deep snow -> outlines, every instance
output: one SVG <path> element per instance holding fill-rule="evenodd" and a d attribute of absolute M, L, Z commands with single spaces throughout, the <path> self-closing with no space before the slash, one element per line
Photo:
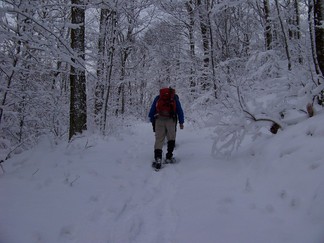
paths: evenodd
<path fill-rule="evenodd" d="M 128 128 L 114 136 L 103 138 L 99 136 L 91 135 L 78 138 L 69 144 L 63 143 L 54 147 L 44 138 L 42 143 L 34 149 L 13 157 L 4 163 L 6 174 L 0 175 L 0 243 L 35 243 L 39 242 L 54 243 L 126 243 L 130 242 L 145 243 L 260 243 L 324 243 L 324 160 L 323 156 L 324 128 L 323 124 L 324 114 L 320 114 L 296 125 L 288 127 L 276 135 L 264 134 L 259 136 L 251 143 L 246 143 L 236 152 L 229 157 L 218 156 L 214 159 L 211 154 L 213 128 L 195 129 L 187 125 L 184 130 L 178 130 L 175 156 L 181 161 L 174 165 L 169 165 L 157 173 L 151 169 L 154 138 L 150 123 L 140 123 Z"/>

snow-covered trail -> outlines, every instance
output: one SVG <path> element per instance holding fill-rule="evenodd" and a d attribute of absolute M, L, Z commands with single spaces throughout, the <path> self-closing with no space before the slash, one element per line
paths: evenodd
<path fill-rule="evenodd" d="M 175 155 L 178 159 L 178 163 L 173 165 L 168 165 L 158 172 L 153 171 L 150 165 L 153 155 L 154 134 L 151 130 L 150 125 L 141 124 L 133 135 L 138 139 L 136 143 L 130 142 L 128 150 L 134 157 L 132 164 L 139 170 L 135 172 L 137 179 L 141 181 L 137 188 L 132 190 L 134 193 L 124 206 L 122 212 L 115 222 L 111 240 L 110 242 L 154 242 L 158 243 L 173 242 L 179 242 L 176 238 L 177 231 L 179 227 L 180 218 L 179 211 L 184 206 L 178 195 L 181 190 L 182 183 L 186 184 L 187 177 L 183 182 L 182 178 L 191 171 L 195 171 L 199 166 L 200 161 L 211 162 L 210 149 L 211 147 L 210 132 L 197 136 L 193 130 L 178 130 L 178 136 L 176 146 Z M 204 144 L 202 150 L 200 144 Z M 199 145 L 199 151 L 196 150 Z M 195 136 L 196 140 L 192 139 Z"/>
<path fill-rule="evenodd" d="M 103 139 L 93 135 L 77 139 L 68 145 L 64 144 L 54 147 L 49 145 L 46 140 L 37 148 L 17 156 L 5 163 L 7 174 L 0 177 L 0 243 L 149 243 L 259 243 L 303 243 L 308 242 L 321 243 L 324 238 L 324 215 L 322 211 L 324 203 L 324 193 L 322 176 L 324 172 L 324 162 L 321 155 L 321 136 L 305 136 L 310 127 L 319 134 L 324 134 L 319 118 L 318 123 L 296 127 L 294 131 L 281 134 L 268 141 L 263 140 L 229 159 L 216 160 L 211 157 L 212 129 L 207 128 L 196 130 L 187 127 L 178 131 L 175 155 L 180 161 L 176 164 L 167 166 L 156 173 L 151 167 L 153 152 L 154 135 L 150 124 L 142 123 L 127 129 L 117 136 Z M 287 144 L 287 140 L 295 142 Z"/>
<path fill-rule="evenodd" d="M 177 209 L 180 205 L 176 205 L 174 201 L 178 192 L 178 185 L 181 174 L 186 173 L 188 161 L 192 161 L 210 154 L 210 141 L 205 151 L 195 152 L 194 146 L 202 140 L 191 141 L 189 130 L 179 131 L 179 139 L 177 143 L 176 156 L 182 160 L 178 164 L 170 165 L 158 172 L 154 171 L 151 166 L 153 151 L 154 135 L 149 124 L 145 123 L 115 137 L 104 140 L 93 136 L 86 138 L 77 139 L 68 145 L 61 145 L 53 149 L 46 141 L 38 148 L 15 157 L 14 161 L 8 161 L 6 168 L 7 174 L 0 178 L 0 195 L 4 195 L 0 200 L 0 207 L 3 211 L 0 215 L 0 243 L 43 242 L 145 242 L 173 242 L 179 221 Z M 196 165 L 192 163 L 193 170 Z"/>
<path fill-rule="evenodd" d="M 130 192 L 129 197 L 123 205 L 114 222 L 109 242 L 171 242 L 176 225 L 177 219 L 176 213 L 172 209 L 173 200 L 176 192 L 174 184 L 178 174 L 177 170 L 169 170 L 172 168 L 165 168 L 158 172 L 153 171 L 151 165 L 153 153 L 153 133 L 150 129 L 150 125 L 145 128 L 147 129 L 139 128 L 137 133 L 133 135 L 137 139 L 129 139 L 130 144 L 128 148 L 129 154 L 133 157 L 128 161 L 132 163 L 131 168 L 133 167 L 133 174 L 129 176 L 129 182 L 135 188 L 127 190 Z"/>

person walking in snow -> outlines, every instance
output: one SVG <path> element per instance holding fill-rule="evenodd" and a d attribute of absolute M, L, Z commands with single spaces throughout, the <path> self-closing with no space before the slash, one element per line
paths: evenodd
<path fill-rule="evenodd" d="M 161 169 L 162 157 L 163 150 L 162 152 L 163 144 L 166 137 L 167 139 L 167 152 L 165 158 L 165 163 L 171 163 L 175 162 L 173 156 L 173 152 L 175 147 L 175 143 L 177 123 L 179 120 L 180 129 L 184 129 L 184 115 L 178 95 L 175 94 L 175 90 L 170 87 L 160 89 L 160 94 L 156 96 L 151 106 L 149 113 L 150 122 L 152 123 L 153 129 L 155 133 L 154 156 L 155 161 L 153 162 L 153 166 L 157 169 Z"/>

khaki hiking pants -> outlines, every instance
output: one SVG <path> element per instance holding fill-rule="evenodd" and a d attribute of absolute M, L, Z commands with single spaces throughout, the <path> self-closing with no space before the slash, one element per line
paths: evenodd
<path fill-rule="evenodd" d="M 160 117 L 156 119 L 155 124 L 155 143 L 154 147 L 155 151 L 157 149 L 162 150 L 165 138 L 166 137 L 168 141 L 173 140 L 175 140 L 176 136 L 176 123 L 175 119 L 171 118 L 168 118 Z"/>

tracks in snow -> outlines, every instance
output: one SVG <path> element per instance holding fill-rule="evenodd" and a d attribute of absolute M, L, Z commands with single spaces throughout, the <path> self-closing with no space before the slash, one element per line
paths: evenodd
<path fill-rule="evenodd" d="M 162 242 L 170 242 L 175 231 L 177 223 L 177 214 L 175 210 L 172 206 L 174 196 L 176 195 L 177 189 L 174 183 L 176 178 L 176 172 L 170 168 L 158 173 L 151 171 L 151 175 L 143 180 L 141 185 L 136 185 L 141 188 L 134 189 L 134 193 L 125 201 L 120 203 L 120 210 L 116 213 L 111 242 Z"/>
<path fill-rule="evenodd" d="M 133 183 L 129 183 L 130 188 L 127 191 L 131 192 L 124 201 L 119 202 L 119 206 L 114 215 L 114 224 L 110 236 L 109 242 L 133 242 L 131 243 L 153 242 L 160 243 L 171 242 L 175 233 L 178 219 L 176 210 L 173 206 L 174 202 L 173 200 L 177 192 L 177 185 L 176 181 L 179 175 L 177 168 L 177 164 L 169 166 L 158 172 L 153 171 L 151 167 L 150 161 L 146 159 L 151 157 L 151 150 L 152 145 L 148 142 L 141 142 L 131 145 L 128 149 L 128 153 L 132 155 L 133 159 L 130 169 L 130 179 L 135 178 Z M 139 141 L 146 141 L 144 138 Z M 142 152 L 146 150 L 150 152 Z"/>

